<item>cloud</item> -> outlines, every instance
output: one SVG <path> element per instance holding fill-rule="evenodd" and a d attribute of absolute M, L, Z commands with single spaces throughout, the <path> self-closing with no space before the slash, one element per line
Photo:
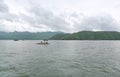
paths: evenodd
<path fill-rule="evenodd" d="M 8 11 L 8 7 L 4 2 L 4 0 L 0 0 L 0 12 L 8 12 L 9 10 Z"/>
<path fill-rule="evenodd" d="M 13 31 L 15 27 L 14 27 L 14 25 L 10 25 L 12 22 L 15 22 L 18 21 L 18 16 L 9 12 L 9 8 L 8 7 L 7 4 L 5 4 L 4 0 L 0 0 L 0 31 Z M 8 22 L 9 22 L 9 23 Z M 12 29 L 13 29 L 13 30 Z"/>
<path fill-rule="evenodd" d="M 0 0 L 0 20 L 13 21 L 17 20 L 18 19 L 17 15 L 13 14 L 9 12 L 9 8 L 8 8 L 7 4 L 5 4 L 4 0 Z"/>
<path fill-rule="evenodd" d="M 81 20 L 74 22 L 73 26 L 74 26 L 73 30 L 76 32 L 77 31 L 89 30 L 90 31 L 120 31 L 120 29 L 119 25 L 111 15 L 105 15 L 107 14 L 104 15 L 90 16 L 85 17 Z"/>
<path fill-rule="evenodd" d="M 41 7 L 35 7 L 33 8 L 32 8 L 29 10 L 30 16 L 23 14 L 21 14 L 22 20 L 26 21 L 26 22 L 30 24 L 28 25 L 31 25 L 33 27 L 42 28 L 46 28 L 47 31 L 47 28 L 54 31 L 66 31 L 67 28 L 68 30 L 69 23 L 67 23 L 64 19 L 59 16 L 53 14 L 53 12 L 47 10 Z"/>
<path fill-rule="evenodd" d="M 50 31 L 56 31 L 71 32 L 75 32 L 85 30 L 90 30 L 95 31 L 99 30 L 106 31 L 120 31 L 120 27 L 118 23 L 116 21 L 111 15 L 107 14 L 89 15 L 84 14 L 86 13 L 79 13 L 75 11 L 76 12 L 66 12 L 68 13 L 63 12 L 58 14 L 55 14 L 55 10 L 50 10 L 46 8 L 39 6 L 41 5 L 35 5 L 33 6 L 32 7 L 30 3 L 27 3 L 27 7 L 25 7 L 26 2 L 24 5 L 25 6 L 19 6 L 20 11 L 17 10 L 17 13 L 14 13 L 14 8 L 16 9 L 18 8 L 14 6 L 14 0 L 11 1 L 13 1 L 13 5 L 10 7 L 9 3 L 6 4 L 4 0 L 0 0 L 0 30 L 3 31 L 29 31 L 33 32 Z M 23 5 L 23 1 L 20 0 L 22 3 Z M 13 12 L 11 12 L 11 8 L 10 10 L 11 7 Z M 15 3 L 17 2 L 16 0 Z M 16 3 L 15 5 L 17 5 Z M 19 5 L 21 5 L 20 3 Z"/>

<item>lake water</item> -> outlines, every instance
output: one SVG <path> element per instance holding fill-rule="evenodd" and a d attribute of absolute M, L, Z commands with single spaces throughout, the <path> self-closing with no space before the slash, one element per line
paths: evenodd
<path fill-rule="evenodd" d="M 37 45 L 36 43 L 40 42 L 41 41 L 32 40 L 34 41 L 28 40 L 30 41 L 14 41 L 10 40 L 4 41 L 6 40 L 1 40 L 0 43 L 0 77 L 120 77 L 120 41 L 75 41 L 69 40 L 71 41 L 48 41 L 52 44 L 46 45 Z"/>

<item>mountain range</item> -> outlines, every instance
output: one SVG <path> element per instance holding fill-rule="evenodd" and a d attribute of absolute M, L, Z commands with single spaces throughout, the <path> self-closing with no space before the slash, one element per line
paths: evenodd
<path fill-rule="evenodd" d="M 71 33 L 73 34 L 68 33 L 64 34 L 57 34 L 49 39 L 53 40 L 120 40 L 120 32 L 110 31 L 95 31 L 97 32 L 91 31 L 79 31 L 81 32 Z"/>
<path fill-rule="evenodd" d="M 0 31 L 0 40 L 41 40 L 45 39 L 56 40 L 120 40 L 120 32 L 112 31 L 95 31 L 97 32 L 91 31 L 82 31 L 74 33 L 70 33 L 58 32 L 16 32 L 18 31 L 12 32 L 4 32 Z"/>

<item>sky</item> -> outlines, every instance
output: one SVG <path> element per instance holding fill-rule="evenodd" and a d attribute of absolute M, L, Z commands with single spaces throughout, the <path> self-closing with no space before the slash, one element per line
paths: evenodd
<path fill-rule="evenodd" d="M 120 0 L 0 0 L 0 31 L 10 32 L 17 31 L 21 32 L 25 31 L 34 32 L 56 31 L 60 31 L 70 33 L 81 31 L 120 31 Z"/>

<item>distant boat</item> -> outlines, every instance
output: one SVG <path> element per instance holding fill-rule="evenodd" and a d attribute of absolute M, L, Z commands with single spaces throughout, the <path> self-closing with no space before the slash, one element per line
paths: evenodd
<path fill-rule="evenodd" d="M 20 41 L 16 39 L 15 39 L 14 41 Z"/>

